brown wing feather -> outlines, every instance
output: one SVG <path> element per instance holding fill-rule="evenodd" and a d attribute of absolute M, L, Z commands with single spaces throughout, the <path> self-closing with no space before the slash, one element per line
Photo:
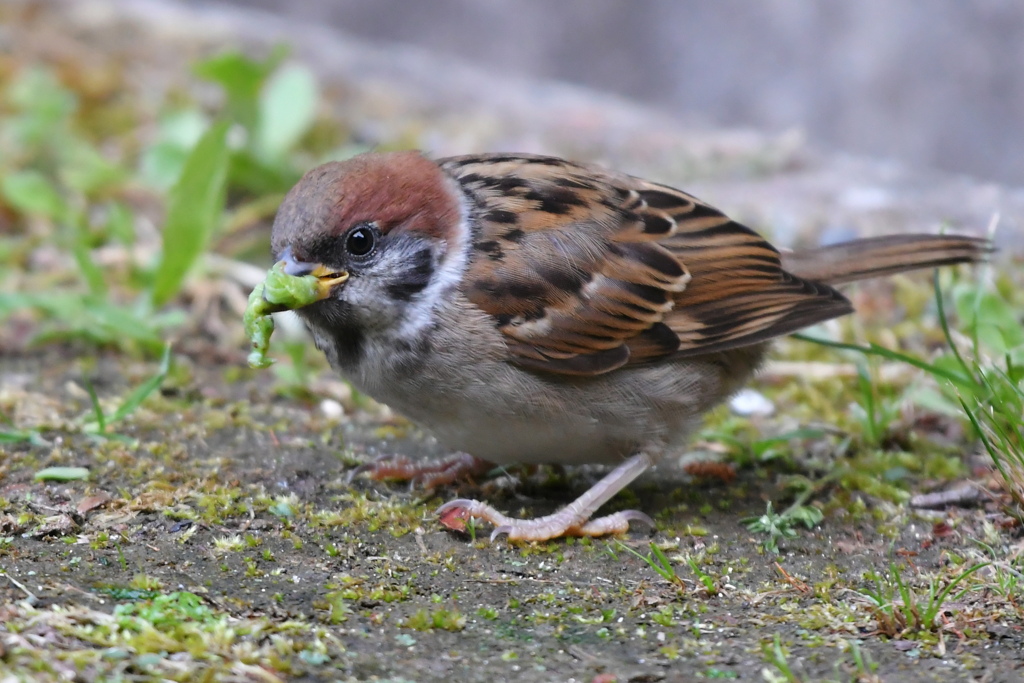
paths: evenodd
<path fill-rule="evenodd" d="M 849 301 L 832 287 L 802 279 L 782 270 L 779 252 L 754 231 L 730 219 L 719 211 L 689 195 L 673 188 L 637 180 L 645 188 L 640 191 L 650 211 L 663 211 L 676 222 L 676 230 L 660 242 L 690 270 L 692 280 L 665 321 L 680 338 L 679 355 L 697 355 L 761 342 L 852 311 Z"/>
<path fill-rule="evenodd" d="M 848 301 L 832 288 L 802 280 L 782 271 L 778 252 L 758 235 L 686 193 L 668 187 L 554 158 L 519 155 L 485 155 L 443 159 L 438 163 L 461 184 L 476 213 L 478 229 L 464 289 L 468 299 L 493 317 L 505 336 L 512 359 L 527 368 L 563 374 L 593 375 L 672 354 L 696 355 L 754 343 L 851 311 Z"/>

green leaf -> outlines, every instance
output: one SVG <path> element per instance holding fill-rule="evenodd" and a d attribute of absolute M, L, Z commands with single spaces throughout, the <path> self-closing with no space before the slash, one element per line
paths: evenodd
<path fill-rule="evenodd" d="M 975 284 L 956 287 L 954 291 L 955 306 L 965 328 L 969 330 L 972 337 L 993 353 L 1003 355 L 1024 345 L 1024 329 L 1018 320 L 1017 313 L 1009 303 L 994 292 L 985 291 Z"/>
<path fill-rule="evenodd" d="M 963 414 L 960 404 L 952 398 L 941 393 L 932 386 L 913 385 L 904 392 L 903 399 L 907 402 L 933 412 L 952 417 L 959 417 Z"/>
<path fill-rule="evenodd" d="M 257 132 L 256 147 L 259 154 L 265 157 L 281 157 L 295 146 L 314 121 L 319 95 L 316 79 L 309 69 L 300 65 L 290 65 L 279 70 L 270 78 L 261 92 L 259 100 L 259 120 Z"/>
<path fill-rule="evenodd" d="M 162 330 L 181 324 L 184 317 L 180 310 L 155 315 L 146 301 L 134 308 L 128 308 L 105 299 L 100 299 L 78 292 L 23 292 L 19 293 L 0 293 L 0 318 L 18 310 L 31 309 L 39 312 L 44 318 L 43 329 L 34 337 L 34 342 L 71 338 L 82 339 L 95 343 L 125 346 L 131 343 L 138 343 L 150 351 L 158 352 L 164 346 Z"/>
<path fill-rule="evenodd" d="M 9 174 L 3 178 L 0 190 L 6 203 L 22 213 L 45 216 L 57 221 L 64 220 L 68 213 L 68 208 L 64 200 L 49 180 L 39 172 L 27 170 Z"/>
<path fill-rule="evenodd" d="M 303 175 L 284 160 L 279 160 L 275 163 L 270 163 L 242 148 L 231 155 L 229 170 L 229 181 L 231 186 L 258 196 L 277 194 L 284 195 Z"/>
<path fill-rule="evenodd" d="M 142 175 L 147 182 L 158 189 L 169 190 L 180 177 L 189 153 L 195 146 L 209 126 L 208 119 L 200 112 L 194 109 L 183 109 L 170 112 L 161 117 L 157 140 L 143 152 L 140 164 Z"/>
<path fill-rule="evenodd" d="M 10 130 L 14 139 L 29 146 L 53 143 L 55 139 L 60 139 L 64 137 L 68 120 L 77 107 L 77 97 L 59 82 L 53 73 L 47 69 L 35 67 L 27 69 L 12 82 L 7 92 L 9 104 L 22 115 L 10 120 Z"/>
<path fill-rule="evenodd" d="M 135 241 L 134 218 L 132 210 L 124 204 L 119 202 L 113 202 L 107 206 L 107 213 L 104 231 L 112 238 L 125 245 L 132 245 Z"/>
<path fill-rule="evenodd" d="M 189 153 L 189 149 L 170 142 L 158 142 L 147 149 L 142 157 L 140 170 L 145 181 L 155 188 L 161 190 L 170 189 L 180 177 Z"/>
<path fill-rule="evenodd" d="M 38 431 L 34 430 L 0 429 L 0 443 L 28 443 L 39 446 L 51 446 L 41 435 Z"/>
<path fill-rule="evenodd" d="M 189 270 L 204 250 L 223 213 L 228 155 L 227 139 L 228 123 L 223 121 L 214 125 L 199 141 L 187 159 L 180 178 L 170 192 L 166 221 L 163 230 L 163 249 L 161 259 L 155 274 L 152 289 L 153 306 L 161 306 L 177 294 Z"/>
<path fill-rule="evenodd" d="M 159 124 L 159 141 L 169 143 L 186 150 L 192 149 L 209 127 L 210 120 L 202 111 L 192 108 L 185 108 L 171 111 L 161 116 Z"/>
<path fill-rule="evenodd" d="M 97 149 L 82 141 L 67 145 L 59 177 L 70 188 L 89 196 L 93 196 L 108 192 L 125 181 L 128 176 L 126 169 L 107 160 Z"/>
<path fill-rule="evenodd" d="M 35 481 L 76 481 L 88 479 L 90 473 L 88 469 L 83 467 L 51 467 L 38 471 L 34 476 Z"/>
<path fill-rule="evenodd" d="M 793 509 L 788 515 L 797 522 L 802 523 L 807 529 L 812 529 L 823 520 L 823 513 L 818 508 L 811 506 L 800 506 Z"/>
<path fill-rule="evenodd" d="M 211 58 L 197 65 L 194 72 L 199 76 L 219 84 L 223 89 L 227 98 L 227 110 L 232 119 L 240 124 L 252 135 L 258 129 L 259 107 L 259 94 L 267 78 L 277 67 L 288 52 L 285 46 L 277 46 L 265 61 L 256 61 L 238 52 L 226 52 Z"/>

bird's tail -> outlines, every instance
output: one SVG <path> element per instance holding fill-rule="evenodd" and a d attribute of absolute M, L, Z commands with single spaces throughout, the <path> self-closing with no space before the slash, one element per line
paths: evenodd
<path fill-rule="evenodd" d="M 859 280 L 889 275 L 906 271 L 949 265 L 985 261 L 995 248 L 988 239 L 958 235 L 909 234 L 868 238 L 816 248 L 782 253 L 781 257 L 783 268 L 802 279 L 834 285 Z"/>

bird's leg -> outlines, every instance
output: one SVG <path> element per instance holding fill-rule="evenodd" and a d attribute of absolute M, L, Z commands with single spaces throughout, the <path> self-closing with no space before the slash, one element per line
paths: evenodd
<path fill-rule="evenodd" d="M 434 460 L 415 461 L 403 456 L 383 456 L 369 463 L 361 465 L 351 472 L 348 478 L 349 482 L 364 471 L 374 480 L 391 480 L 408 481 L 414 485 L 419 485 L 426 489 L 431 489 L 453 483 L 460 480 L 484 474 L 494 468 L 494 464 L 465 453 L 457 453 L 446 458 Z"/>
<path fill-rule="evenodd" d="M 473 517 L 485 520 L 496 527 L 491 536 L 492 541 L 500 535 L 506 535 L 511 540 L 543 541 L 564 536 L 597 536 L 628 531 L 630 521 L 641 521 L 653 527 L 653 522 L 646 514 L 633 510 L 620 512 L 594 519 L 590 518 L 598 509 L 648 468 L 652 463 L 651 457 L 644 452 L 628 458 L 576 500 L 557 512 L 547 516 L 529 520 L 509 518 L 485 503 L 466 499 L 453 500 L 441 506 L 436 513 L 441 516 L 457 514 L 464 518 Z"/>

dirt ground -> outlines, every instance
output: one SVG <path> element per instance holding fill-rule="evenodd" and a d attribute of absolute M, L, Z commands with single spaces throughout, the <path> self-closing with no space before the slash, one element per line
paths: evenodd
<path fill-rule="evenodd" d="M 0 578 L 0 608 L 18 614 L 16 632 L 0 631 L 12 672 L 25 672 L 18 646 L 47 647 L 82 680 L 172 678 L 176 669 L 131 652 L 116 660 L 85 629 L 144 585 L 194 593 L 237 625 L 262 623 L 269 632 L 287 625 L 289 647 L 321 656 L 267 658 L 267 634 L 242 636 L 260 673 L 224 666 L 224 660 L 193 649 L 188 671 L 226 679 L 478 681 L 511 680 L 760 680 L 1011 681 L 1024 675 L 1022 622 L 977 606 L 987 596 L 976 591 L 945 606 L 942 629 L 911 639 L 884 637 L 860 590 L 871 585 L 864 576 L 894 558 L 906 566 L 908 580 L 938 574 L 956 557 L 965 557 L 986 532 L 984 511 L 953 510 L 942 516 L 950 525 L 869 499 L 828 511 L 821 525 L 781 544 L 781 555 L 772 555 L 737 520 L 763 513 L 765 499 L 782 500 L 772 468 L 744 469 L 732 484 L 696 481 L 669 465 L 641 478 L 613 507 L 639 506 L 657 519 L 656 533 L 634 532 L 629 538 L 519 546 L 493 544 L 441 528 L 431 510 L 456 491 L 411 492 L 403 485 L 345 479 L 352 464 L 386 452 L 437 453 L 437 449 L 388 413 L 351 404 L 340 424 L 326 419 L 316 403 L 274 394 L 268 374 L 243 369 L 225 380 L 225 365 L 198 356 L 182 357 L 159 395 L 119 428 L 134 444 L 53 430 L 41 434 L 48 444 L 4 445 L 0 469 L 0 566 L 24 588 Z M 2 360 L 3 401 L 17 413 L 36 411 L 56 425 L 90 412 L 82 381 L 89 378 L 102 399 L 115 396 L 153 369 L 109 353 L 88 364 L 81 348 L 51 348 Z M 524 473 L 522 485 L 464 489 L 509 510 L 541 515 L 572 499 L 594 479 L 594 471 Z M 665 549 L 682 581 L 678 586 L 659 576 L 627 547 L 646 555 L 652 538 Z M 83 483 L 34 483 L 33 472 L 57 465 L 87 467 L 92 477 Z M 776 636 L 793 677 L 789 679 L 771 657 Z M 696 559 L 712 590 L 680 558 Z M 161 658 L 176 651 L 175 643 L 162 643 Z"/>

